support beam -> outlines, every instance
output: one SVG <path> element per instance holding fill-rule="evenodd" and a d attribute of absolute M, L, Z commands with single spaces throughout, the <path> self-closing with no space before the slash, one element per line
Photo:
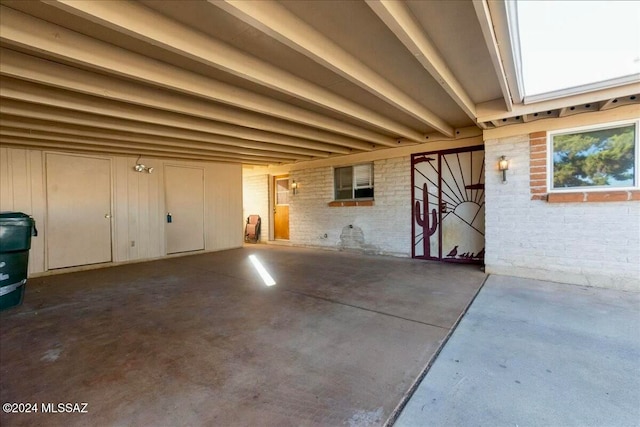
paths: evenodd
<path fill-rule="evenodd" d="M 500 51 L 492 19 L 487 0 L 473 0 L 473 5 L 484 37 L 485 43 L 488 49 L 502 93 L 504 102 L 504 106 L 509 113 L 513 110 L 513 98 L 510 91 L 506 72 L 503 64 L 503 60 Z M 477 121 L 485 121 L 479 119 Z"/>
<path fill-rule="evenodd" d="M 6 117 L 8 115 L 14 118 L 26 118 L 30 120 L 35 119 L 54 123 L 57 125 L 62 124 L 66 126 L 71 125 L 78 125 L 91 127 L 99 129 L 111 130 L 113 129 L 126 132 L 140 133 L 147 135 L 158 135 L 168 137 L 187 135 L 199 134 L 199 132 L 193 132 L 178 130 L 169 127 L 142 123 L 136 123 L 132 121 L 99 116 L 67 110 L 57 109 L 40 105 L 27 103 L 11 100 L 3 100 L 0 103 L 0 114 Z M 216 142 L 224 142 L 222 139 Z"/>
<path fill-rule="evenodd" d="M 275 152 L 287 154 L 300 154 L 300 150 L 293 147 L 264 147 L 264 143 L 256 143 L 240 140 L 235 145 L 226 140 L 227 144 L 217 144 L 215 138 L 208 139 L 205 134 L 201 139 L 197 132 L 182 131 L 160 126 L 148 125 L 143 129 L 132 126 L 126 121 L 88 116 L 80 117 L 71 112 L 58 111 L 38 106 L 30 109 L 31 113 L 19 116 L 6 112 L 25 111 L 21 106 L 4 107 L 0 102 L 0 111 L 2 115 L 0 122 L 7 126 L 19 128 L 58 132 L 79 137 L 101 137 L 105 139 L 130 140 L 135 142 L 154 141 L 158 143 L 174 142 L 187 143 L 205 144 L 223 151 L 239 152 L 248 149 L 255 152 L 267 150 L 273 148 Z M 314 153 L 302 151 L 303 155 L 321 158 L 328 157 L 324 155 L 311 155 Z M 132 128 L 139 130 L 132 133 Z M 166 135 L 171 132 L 171 136 Z"/>
<path fill-rule="evenodd" d="M 396 134 L 417 142 L 422 142 L 422 134 L 377 112 L 373 111 L 299 77 L 236 49 L 229 45 L 179 23 L 149 9 L 131 2 L 118 2 L 74 0 L 51 0 L 46 3 L 97 24 L 155 45 L 172 52 L 285 94 L 342 114 L 390 133 Z"/>
<path fill-rule="evenodd" d="M 0 5 L 1 28 L 0 35 L 0 42 L 6 46 L 14 46 L 36 53 L 43 53 L 94 70 L 151 84 L 156 86 L 215 101 L 263 114 L 345 135 L 379 145 L 393 147 L 397 146 L 396 139 L 385 135 L 279 101 L 184 70 L 91 38 Z"/>
<path fill-rule="evenodd" d="M 180 159 L 215 162 L 236 163 L 242 163 L 252 165 L 270 165 L 271 163 L 261 160 L 249 161 L 243 162 L 236 159 L 223 158 L 212 156 L 198 156 L 182 154 L 178 153 L 174 154 L 170 154 L 159 152 L 152 150 L 121 149 L 119 148 L 107 149 L 99 147 L 92 147 L 80 144 L 63 143 L 59 143 L 43 140 L 27 139 L 0 135 L 0 144 L 4 146 L 10 146 L 19 148 L 36 149 L 52 149 L 57 151 L 70 152 L 83 152 L 100 153 L 108 155 L 118 154 L 136 156 L 143 155 L 147 157 L 174 159 Z"/>
<path fill-rule="evenodd" d="M 0 135 L 6 137 L 11 137 L 63 143 L 77 144 L 95 147 L 103 148 L 108 151 L 114 148 L 120 149 L 143 150 L 152 151 L 169 155 L 183 154 L 197 156 L 204 156 L 221 158 L 225 158 L 230 160 L 245 161 L 257 160 L 272 163 L 277 163 L 290 162 L 294 159 L 283 157 L 271 157 L 267 156 L 243 155 L 235 153 L 229 153 L 212 150 L 195 149 L 185 150 L 172 147 L 152 146 L 137 143 L 135 144 L 128 141 L 114 141 L 72 137 L 58 134 L 38 131 L 28 131 L 3 127 L 0 127 Z"/>
<path fill-rule="evenodd" d="M 38 83 L 49 86 L 104 98 L 211 120 L 264 131 L 364 150 L 371 150 L 374 145 L 361 140 L 263 115 L 221 105 L 213 102 L 186 96 L 167 90 L 158 90 L 148 86 L 116 78 L 110 78 L 106 76 L 38 58 L 11 50 L 0 48 L 0 56 L 2 60 L 0 67 L 0 75 Z"/>
<path fill-rule="evenodd" d="M 475 104 L 448 66 L 446 62 L 413 15 L 404 2 L 384 0 L 366 0 L 368 5 L 396 36 L 429 73 L 443 88 L 462 110 L 475 122 L 476 118 Z M 444 133 L 448 136 L 454 136 L 453 132 L 450 134 Z"/>
<path fill-rule="evenodd" d="M 210 3 L 220 8 L 246 23 L 261 31 L 354 83 L 398 109 L 447 136 L 453 136 L 453 128 L 441 118 L 406 94 L 335 43 L 282 6 L 274 1 L 268 0 L 253 2 L 232 0 L 216 1 L 209 0 Z M 475 121 L 475 114 L 469 114 Z"/>
<path fill-rule="evenodd" d="M 307 148 L 317 150 L 347 154 L 352 151 L 347 148 L 334 146 L 314 141 L 302 140 L 292 137 L 273 134 L 262 131 L 247 129 L 197 118 L 116 102 L 63 91 L 50 91 L 40 86 L 7 80 L 3 80 L 0 90 L 0 98 L 31 102 L 36 104 L 94 114 L 109 117 L 198 131 L 212 134 L 218 136 L 228 136 L 238 139 L 248 139 L 253 141 L 268 142 L 273 144 Z"/>
<path fill-rule="evenodd" d="M 310 150 L 271 145 L 267 146 L 263 143 L 255 143 L 238 140 L 238 144 L 230 144 L 226 145 L 179 138 L 170 138 L 163 136 L 108 130 L 60 123 L 48 122 L 42 120 L 19 118 L 7 115 L 3 115 L 0 119 L 0 125 L 11 128 L 54 133 L 82 138 L 93 138 L 117 141 L 128 141 L 159 146 L 214 149 L 219 151 L 244 154 L 267 155 L 297 158 L 296 156 L 320 158 L 328 157 L 328 153 Z"/>

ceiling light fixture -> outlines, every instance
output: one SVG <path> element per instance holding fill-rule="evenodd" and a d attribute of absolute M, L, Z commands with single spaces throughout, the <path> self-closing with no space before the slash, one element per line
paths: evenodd
<path fill-rule="evenodd" d="M 134 167 L 134 171 L 139 172 L 146 172 L 150 174 L 154 169 L 153 167 L 149 167 L 144 165 L 145 164 L 140 163 L 140 159 L 141 157 L 140 155 L 136 161 L 136 165 Z"/>

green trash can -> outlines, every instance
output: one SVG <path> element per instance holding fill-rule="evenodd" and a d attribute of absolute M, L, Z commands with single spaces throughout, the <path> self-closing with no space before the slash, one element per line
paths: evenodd
<path fill-rule="evenodd" d="M 19 212 L 0 212 L 0 311 L 21 304 L 27 279 L 28 257 L 31 244 L 31 237 L 37 235 L 37 231 L 35 227 L 35 221 L 29 215 Z"/>

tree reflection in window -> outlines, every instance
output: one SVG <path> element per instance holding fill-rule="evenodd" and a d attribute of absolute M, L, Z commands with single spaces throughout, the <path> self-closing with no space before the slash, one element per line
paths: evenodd
<path fill-rule="evenodd" d="M 632 124 L 611 128 L 554 135 L 552 139 L 553 165 L 553 188 L 590 187 L 630 187 L 634 185 L 635 175 L 635 162 L 636 124 Z"/>

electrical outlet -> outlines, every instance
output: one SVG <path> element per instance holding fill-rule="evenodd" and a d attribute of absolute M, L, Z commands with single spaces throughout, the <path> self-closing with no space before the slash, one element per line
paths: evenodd
<path fill-rule="evenodd" d="M 131 247 L 135 247 L 135 240 L 132 240 L 131 243 Z"/>

